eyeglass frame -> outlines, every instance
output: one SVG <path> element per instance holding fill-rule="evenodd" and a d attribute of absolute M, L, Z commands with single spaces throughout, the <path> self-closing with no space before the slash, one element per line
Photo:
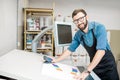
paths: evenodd
<path fill-rule="evenodd" d="M 75 24 L 78 24 L 79 20 L 81 22 L 83 22 L 84 19 L 86 16 L 87 15 L 80 17 L 72 22 Z"/>

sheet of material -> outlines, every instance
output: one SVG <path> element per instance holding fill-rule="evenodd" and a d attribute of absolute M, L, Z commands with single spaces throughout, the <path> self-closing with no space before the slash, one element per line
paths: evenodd
<path fill-rule="evenodd" d="M 43 63 L 42 56 L 39 54 L 31 52 L 27 52 L 22 50 L 18 50 L 16 49 L 14 50 L 13 50 L 6 54 L 0 57 L 0 75 L 1 75 L 12 78 L 20 80 L 58 80 L 60 79 L 56 79 L 56 77 L 45 75 L 44 71 L 43 73 L 42 71 L 43 71 L 45 67 Z M 97 76 L 96 75 L 95 80 L 99 80 Z M 68 69 L 68 73 L 70 68 L 69 65 L 67 71 Z M 66 70 L 65 75 L 67 72 Z M 66 67 L 68 66 L 66 65 L 65 65 Z M 62 69 L 64 69 L 63 66 Z M 53 73 L 52 70 L 51 73 Z M 48 70 L 50 69 L 49 67 Z M 93 74 L 95 75 L 94 72 Z M 55 64 L 54 66 L 56 66 Z M 53 68 L 53 65 L 52 66 Z"/>
<path fill-rule="evenodd" d="M 74 79 L 73 78 L 76 74 L 80 74 L 79 70 L 75 67 L 72 66 L 59 63 L 47 64 L 44 63 L 42 69 L 42 74 L 48 76 L 56 78 L 58 80 L 76 80 Z M 49 70 L 48 71 L 48 69 L 49 69 Z"/>

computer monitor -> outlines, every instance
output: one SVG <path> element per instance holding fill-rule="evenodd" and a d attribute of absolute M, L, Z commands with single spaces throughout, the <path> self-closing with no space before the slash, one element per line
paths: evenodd
<path fill-rule="evenodd" d="M 55 22 L 54 31 L 55 29 L 54 33 L 55 31 L 54 35 L 55 33 L 55 46 L 60 47 L 66 46 L 70 45 L 70 44 L 72 40 L 72 24 L 68 22 Z"/>

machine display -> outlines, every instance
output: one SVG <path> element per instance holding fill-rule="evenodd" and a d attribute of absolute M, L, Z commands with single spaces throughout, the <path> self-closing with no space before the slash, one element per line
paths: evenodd
<path fill-rule="evenodd" d="M 54 27 L 55 33 L 55 45 L 58 46 L 67 46 L 71 43 L 72 39 L 72 24 L 67 22 L 55 22 L 55 29 Z"/>

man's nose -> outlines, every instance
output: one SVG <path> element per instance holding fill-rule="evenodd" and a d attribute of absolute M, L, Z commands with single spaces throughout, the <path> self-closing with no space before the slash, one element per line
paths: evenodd
<path fill-rule="evenodd" d="M 83 23 L 79 20 L 78 23 L 79 24 Z"/>

